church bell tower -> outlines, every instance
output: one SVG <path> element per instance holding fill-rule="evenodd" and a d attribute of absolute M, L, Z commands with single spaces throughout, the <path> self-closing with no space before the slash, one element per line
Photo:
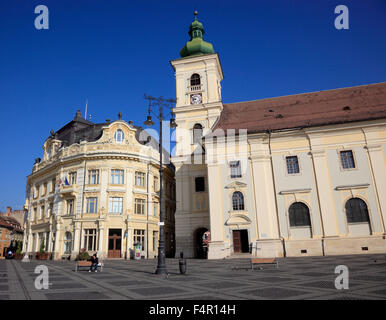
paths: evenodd
<path fill-rule="evenodd" d="M 195 17 L 189 28 L 188 32 L 190 39 L 180 51 L 181 58 L 171 61 L 175 73 L 176 83 L 176 108 L 173 110 L 176 116 L 176 122 L 178 125 L 176 133 L 177 139 L 177 156 L 187 156 L 191 154 L 196 147 L 193 130 L 194 126 L 199 127 L 201 126 L 203 135 L 212 127 L 220 115 L 222 110 L 221 91 L 221 82 L 223 78 L 222 70 L 218 54 L 214 50 L 212 44 L 204 41 L 203 36 L 205 33 L 203 26 L 197 19 L 197 12 L 195 12 Z"/>
<path fill-rule="evenodd" d="M 176 133 L 176 150 L 172 160 L 176 171 L 176 211 L 175 215 L 176 235 L 176 255 L 183 251 L 185 257 L 205 257 L 205 249 L 203 245 L 203 237 L 211 229 L 210 216 L 208 167 L 205 161 L 205 148 L 202 142 L 202 137 L 206 135 L 215 124 L 224 108 L 221 99 L 221 82 L 223 78 L 222 70 L 218 54 L 214 52 L 213 45 L 203 40 L 204 30 L 203 25 L 197 19 L 197 11 L 195 17 L 189 28 L 190 39 L 180 51 L 180 58 L 172 61 L 171 64 L 175 72 L 176 86 L 176 105 L 173 110 L 177 124 Z"/>

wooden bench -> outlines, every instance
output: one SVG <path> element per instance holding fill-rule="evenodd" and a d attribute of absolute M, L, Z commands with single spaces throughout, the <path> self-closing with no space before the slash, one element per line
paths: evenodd
<path fill-rule="evenodd" d="M 276 268 L 278 268 L 278 260 L 277 262 L 275 258 L 252 258 L 251 261 L 251 269 L 254 270 L 254 265 L 259 265 L 272 264 L 276 265 Z M 259 269 L 261 270 L 262 268 L 260 265 Z"/>
<path fill-rule="evenodd" d="M 92 263 L 90 262 L 92 261 L 86 261 L 80 260 L 82 261 L 77 261 L 75 267 L 75 272 L 78 272 L 79 268 L 86 268 L 90 269 Z M 103 270 L 103 265 L 102 263 L 98 263 L 97 270 L 99 267 L 100 272 L 104 271 Z"/>

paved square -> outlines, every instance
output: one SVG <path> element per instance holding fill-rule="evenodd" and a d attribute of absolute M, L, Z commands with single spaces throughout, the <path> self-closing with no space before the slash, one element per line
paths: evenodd
<path fill-rule="evenodd" d="M 121 300 L 152 299 L 179 300 L 252 300 L 277 299 L 342 300 L 386 299 L 386 255 L 353 255 L 349 256 L 286 258 L 279 259 L 279 269 L 265 265 L 262 270 L 250 270 L 248 259 L 201 260 L 187 259 L 187 274 L 180 275 L 178 259 L 166 259 L 169 276 L 154 275 L 157 260 L 126 261 L 122 260 L 104 260 L 104 272 L 90 273 L 86 270 L 75 272 L 75 261 L 33 261 L 26 263 L 16 260 L 0 260 L 0 300 L 93 300 L 108 299 Z M 335 289 L 335 268 L 339 265 L 346 265 L 349 270 L 349 290 L 339 290 Z M 49 272 L 49 289 L 35 289 L 35 280 L 38 275 L 33 272 L 38 265 L 47 265 Z"/>

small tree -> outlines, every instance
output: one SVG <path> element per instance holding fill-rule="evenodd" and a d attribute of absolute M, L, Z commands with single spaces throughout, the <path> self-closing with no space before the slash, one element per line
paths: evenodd
<path fill-rule="evenodd" d="M 19 254 L 17 255 L 21 254 L 21 241 L 17 241 L 17 247 L 16 254 Z"/>
<path fill-rule="evenodd" d="M 45 245 L 44 240 L 43 238 L 40 246 L 40 253 L 43 254 L 45 253 Z"/>

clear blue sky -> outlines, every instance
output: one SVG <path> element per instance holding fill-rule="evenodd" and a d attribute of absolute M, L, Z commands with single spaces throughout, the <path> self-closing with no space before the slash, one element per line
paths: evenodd
<path fill-rule="evenodd" d="M 124 120 L 133 120 L 136 125 L 142 125 L 146 115 L 146 104 L 143 98 L 144 93 L 156 96 L 175 97 L 174 73 L 168 61 L 179 57 L 179 51 L 188 39 L 188 28 L 193 19 L 193 10 L 199 10 L 198 18 L 204 25 L 206 32 L 205 39 L 213 44 L 215 51 L 219 53 L 225 77 L 222 84 L 223 102 L 233 102 L 352 86 L 386 81 L 386 0 L 333 1 L 329 0 L 205 1 L 157 0 L 151 1 L 103 0 L 0 0 L 0 115 L 1 119 L 0 196 L 0 211 L 9 205 L 17 209 L 24 205 L 26 176 L 31 173 L 34 158 L 42 157 L 42 146 L 51 129 L 57 130 L 73 118 L 77 109 L 84 111 L 86 98 L 93 122 L 103 122 L 106 118 L 117 119 L 118 112 L 122 111 Z M 34 7 L 44 3 L 49 9 L 49 30 L 35 30 L 34 25 Z M 349 30 L 336 30 L 334 26 L 334 8 L 341 3 L 349 7 Z"/>

